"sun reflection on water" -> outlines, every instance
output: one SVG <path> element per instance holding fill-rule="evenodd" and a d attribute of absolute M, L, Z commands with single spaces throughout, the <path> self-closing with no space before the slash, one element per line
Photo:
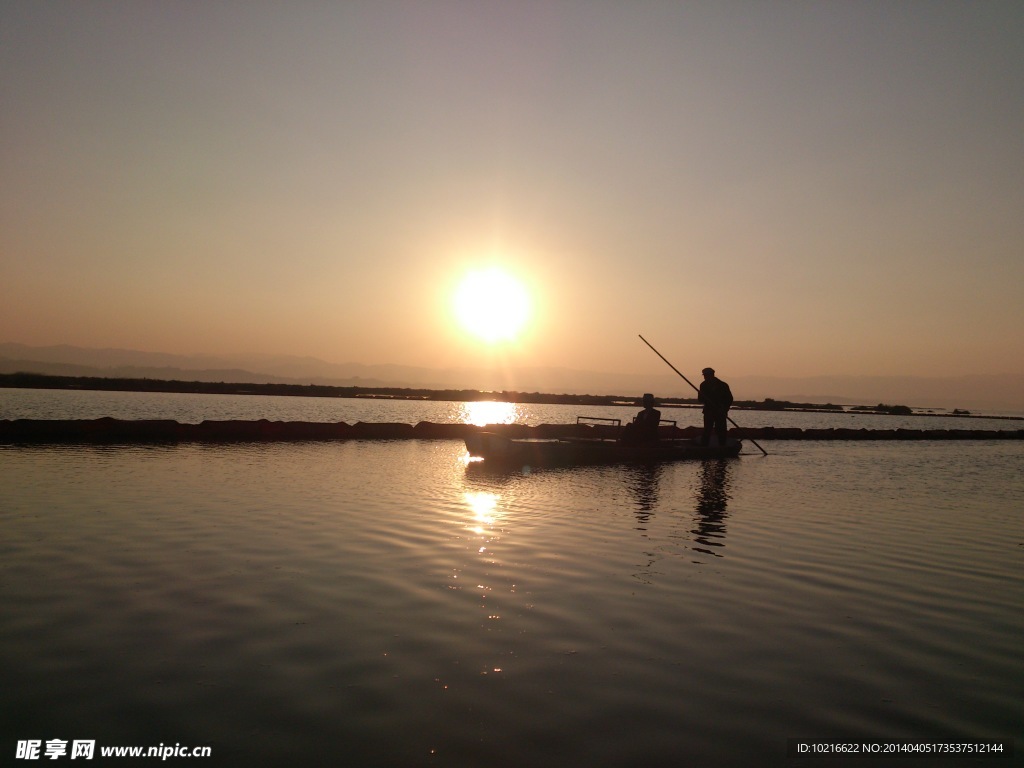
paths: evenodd
<path fill-rule="evenodd" d="M 523 419 L 520 406 L 514 403 L 491 401 L 476 401 L 459 403 L 460 408 L 459 417 L 462 422 L 479 426 L 485 426 L 489 424 L 511 424 Z"/>
<path fill-rule="evenodd" d="M 473 514 L 476 525 L 473 529 L 475 533 L 481 534 L 485 533 L 484 526 L 492 526 L 497 518 L 497 506 L 501 496 L 491 492 L 476 491 L 464 493 L 464 498 Z"/>

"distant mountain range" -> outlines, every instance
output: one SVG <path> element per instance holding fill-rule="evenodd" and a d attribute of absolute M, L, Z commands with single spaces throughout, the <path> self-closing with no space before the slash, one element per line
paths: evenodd
<path fill-rule="evenodd" d="M 30 372 L 57 375 L 139 378 L 246 383 L 292 383 L 340 386 L 395 387 L 635 396 L 648 390 L 662 396 L 690 396 L 694 390 L 671 372 L 661 375 L 617 374 L 559 368 L 527 368 L 511 372 L 469 368 L 439 369 L 394 365 L 336 364 L 310 357 L 275 355 L 188 356 L 117 349 L 91 349 L 65 345 L 36 347 L 15 343 L 0 343 L 0 373 Z M 801 378 L 771 377 L 726 377 L 738 399 L 773 399 L 836 404 L 902 404 L 920 408 L 957 408 L 1002 412 L 1024 413 L 1024 375 L 973 375 L 941 378 L 910 377 L 824 376 Z M 690 377 L 696 384 L 699 375 Z"/>

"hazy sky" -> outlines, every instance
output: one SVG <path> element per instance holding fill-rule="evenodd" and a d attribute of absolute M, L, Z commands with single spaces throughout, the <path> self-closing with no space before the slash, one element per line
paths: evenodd
<path fill-rule="evenodd" d="M 642 332 L 680 367 L 743 375 L 1024 373 L 1024 2 L 976 1 L 648 2 L 598 0 L 245 2 L 61 2 L 6 0 L 0 11 L 0 341 L 128 348 L 179 353 L 288 352 L 344 362 L 468 367 L 489 360 L 607 371 L 665 371 L 636 335 Z M 488 349 L 456 326 L 451 298 L 468 268 L 500 264 L 526 284 L 534 307 L 529 327 L 516 343 Z"/>

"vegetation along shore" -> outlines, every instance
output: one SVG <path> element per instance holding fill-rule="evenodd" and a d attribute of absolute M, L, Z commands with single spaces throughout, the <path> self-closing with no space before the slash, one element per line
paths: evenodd
<path fill-rule="evenodd" d="M 344 423 L 288 422 L 263 420 L 209 420 L 196 424 L 165 420 L 122 420 L 107 417 L 90 420 L 42 420 L 32 419 L 0 420 L 0 444 L 65 444 L 88 443 L 117 444 L 196 442 L 204 443 L 353 440 L 448 439 L 464 440 L 467 435 L 485 430 L 513 438 L 562 438 L 574 436 L 608 437 L 613 435 L 605 426 L 550 424 L 532 426 L 517 424 L 489 425 L 485 427 L 462 423 Z M 762 440 L 1024 440 L 1024 430 L 918 429 L 881 430 L 842 428 L 807 429 L 791 428 L 741 428 L 730 430 L 730 435 L 739 439 Z M 702 433 L 699 427 L 661 427 L 662 438 L 696 438 Z"/>

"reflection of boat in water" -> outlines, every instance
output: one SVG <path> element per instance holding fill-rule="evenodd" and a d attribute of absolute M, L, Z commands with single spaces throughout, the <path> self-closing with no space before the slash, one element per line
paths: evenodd
<path fill-rule="evenodd" d="M 741 441 L 730 439 L 724 447 L 714 445 L 702 446 L 694 439 L 668 439 L 642 444 L 624 444 L 614 439 L 597 438 L 515 439 L 488 432 L 482 432 L 466 436 L 465 443 L 471 456 L 479 457 L 490 463 L 523 466 L 565 466 L 594 464 L 652 462 L 692 459 L 701 460 L 737 457 L 742 447 Z"/>

